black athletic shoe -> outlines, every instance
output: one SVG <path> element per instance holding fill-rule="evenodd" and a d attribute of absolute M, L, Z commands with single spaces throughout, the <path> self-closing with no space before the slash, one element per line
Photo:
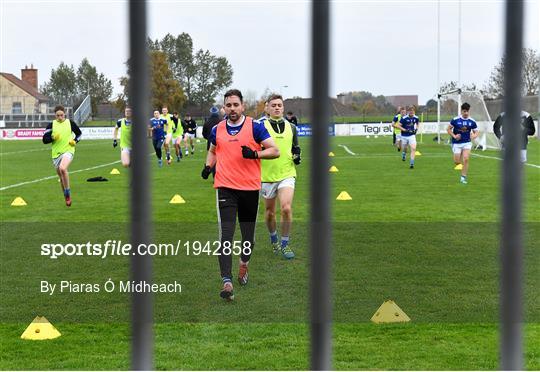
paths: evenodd
<path fill-rule="evenodd" d="M 413 169 L 414 167 L 414 166 L 412 163 L 410 166 L 410 169 Z"/>
<path fill-rule="evenodd" d="M 223 287 L 220 293 L 220 297 L 227 301 L 233 301 L 234 299 L 234 297 L 233 286 L 231 282 L 226 282 L 228 283 L 224 283 Z"/>

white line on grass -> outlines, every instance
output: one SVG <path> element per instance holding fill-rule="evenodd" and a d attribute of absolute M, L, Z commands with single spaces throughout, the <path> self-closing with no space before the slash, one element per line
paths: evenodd
<path fill-rule="evenodd" d="M 351 151 L 346 145 L 340 144 L 337 146 L 342 147 L 346 150 L 344 151 L 348 152 L 351 155 L 357 155 L 357 154 Z"/>
<path fill-rule="evenodd" d="M 472 155 L 477 157 L 484 158 L 492 159 L 501 161 L 503 160 L 502 158 L 490 156 L 477 154 L 473 153 L 471 153 Z M 536 168 L 539 168 L 540 170 L 540 165 L 533 164 L 529 163 L 525 163 L 525 165 Z"/>
<path fill-rule="evenodd" d="M 46 146 L 48 147 L 35 148 L 26 150 L 15 151 L 5 152 L 0 152 L 0 156 L 11 155 L 24 153 L 40 151 L 50 151 L 50 146 Z M 100 143 L 102 144 L 88 144 L 84 143 L 86 144 L 79 144 L 78 147 L 83 147 L 100 146 L 104 144 Z"/>
<path fill-rule="evenodd" d="M 55 176 L 50 176 L 37 179 L 31 181 L 27 181 L 11 185 L 5 186 L 0 188 L 0 191 L 25 185 L 39 182 L 47 180 L 52 179 L 58 178 L 58 175 L 53 175 Z M 109 166 L 115 164 L 120 163 L 120 160 L 118 160 L 113 162 L 99 165 L 83 169 L 68 172 L 71 174 L 76 173 L 77 173 Z"/>
<path fill-rule="evenodd" d="M 25 153 L 32 152 L 49 150 L 50 152 L 50 147 L 48 148 L 38 148 L 26 150 L 18 151 L 4 152 L 0 153 L 0 156 L 15 154 Z"/>

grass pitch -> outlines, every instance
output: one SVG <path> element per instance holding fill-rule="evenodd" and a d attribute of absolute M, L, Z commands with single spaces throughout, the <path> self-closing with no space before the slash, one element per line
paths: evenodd
<path fill-rule="evenodd" d="M 402 161 L 387 137 L 371 138 L 345 137 L 332 138 L 332 150 L 336 156 L 329 159 L 340 171 L 332 174 L 332 200 L 343 190 L 353 196 L 351 201 L 332 201 L 333 241 L 334 369 L 498 369 L 499 182 L 500 155 L 495 151 L 477 152 L 471 159 L 468 185 L 459 184 L 459 172 L 454 170 L 449 146 L 435 144 L 425 136 L 413 171 Z M 101 242 L 111 239 L 128 241 L 129 199 L 129 171 L 120 167 L 118 150 L 112 148 L 111 141 L 81 141 L 71 167 L 73 206 L 66 209 L 50 159 L 50 147 L 35 141 L 1 141 L 1 280 L 0 369 L 129 369 L 129 295 L 116 293 L 40 293 L 40 281 L 103 284 L 107 279 L 126 280 L 129 276 L 129 257 L 63 257 L 53 260 L 39 254 L 42 243 Z M 309 369 L 308 286 L 309 140 L 302 139 L 303 161 L 300 166 L 293 208 L 295 221 L 290 241 L 298 257 L 290 263 L 272 254 L 264 224 L 259 222 L 248 287 L 236 288 L 236 301 L 228 305 L 219 299 L 220 280 L 216 257 L 185 255 L 154 257 L 155 282 L 181 282 L 182 294 L 155 294 L 155 367 L 161 369 Z M 199 178 L 205 155 L 205 144 L 199 143 L 195 155 L 159 169 L 148 147 L 152 170 L 153 242 L 213 241 L 217 239 L 215 195 L 210 182 Z M 524 218 L 525 222 L 526 369 L 540 369 L 540 302 L 536 296 L 540 283 L 540 254 L 533 243 L 539 241 L 540 143 L 533 139 L 528 149 L 530 166 L 525 166 Z M 59 339 L 39 342 L 22 341 L 20 335 L 35 315 L 44 315 L 64 334 Z M 413 319 L 410 324 L 376 325 L 368 321 L 382 301 L 391 298 Z M 17 195 L 26 199 L 27 207 L 9 206 Z M 168 204 L 175 193 L 187 200 L 185 204 Z M 90 184 L 85 179 L 101 175 L 110 181 Z M 120 169 L 121 175 L 109 175 L 113 167 Z M 259 221 L 263 221 L 263 209 L 261 204 Z"/>

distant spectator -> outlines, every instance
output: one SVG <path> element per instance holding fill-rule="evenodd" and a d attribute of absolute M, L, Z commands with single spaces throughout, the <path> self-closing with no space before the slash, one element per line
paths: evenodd
<path fill-rule="evenodd" d="M 521 111 L 520 115 L 521 123 L 521 127 L 522 145 L 520 154 L 521 162 L 523 163 L 527 162 L 527 154 L 528 136 L 531 136 L 535 134 L 535 129 L 534 122 L 532 117 L 529 113 L 525 111 Z M 503 111 L 496 119 L 493 126 L 494 133 L 501 142 L 501 143 L 504 148 L 504 137 L 503 132 L 504 130 L 503 125 L 505 113 Z"/>
<path fill-rule="evenodd" d="M 299 124 L 298 123 L 298 120 L 296 116 L 295 117 L 292 111 L 288 111 L 286 115 L 286 120 L 295 125 Z"/>
<path fill-rule="evenodd" d="M 210 146 L 210 142 L 208 140 L 211 133 L 213 127 L 219 123 L 221 121 L 219 113 L 221 111 L 215 106 L 213 106 L 210 110 L 210 116 L 205 122 L 203 126 L 202 134 L 203 136 L 207 141 L 207 150 L 208 150 Z"/>

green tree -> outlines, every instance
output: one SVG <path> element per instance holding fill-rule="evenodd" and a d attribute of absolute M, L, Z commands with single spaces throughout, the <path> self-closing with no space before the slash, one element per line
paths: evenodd
<path fill-rule="evenodd" d="M 165 53 L 157 50 L 151 50 L 149 53 L 149 60 L 151 97 L 150 98 L 149 109 L 158 109 L 163 106 L 167 106 L 171 112 L 176 110 L 180 111 L 183 107 L 185 102 L 185 96 L 182 88 L 177 80 L 175 79 L 171 70 Z M 130 72 L 129 61 L 125 63 L 128 67 L 128 75 L 120 78 L 120 83 L 123 88 L 123 93 L 119 95 L 114 104 L 122 111 L 129 101 Z"/>
<path fill-rule="evenodd" d="M 110 99 L 113 89 L 111 80 L 107 79 L 103 73 L 98 73 L 96 67 L 91 65 L 88 59 L 84 58 L 81 62 L 78 68 L 76 82 L 77 90 L 79 93 L 90 94 L 92 105 L 92 112 L 97 114 L 97 105 L 100 103 L 106 102 Z"/>
<path fill-rule="evenodd" d="M 189 34 L 183 33 L 175 37 L 168 33 L 163 39 L 154 41 L 148 40 L 149 49 L 162 51 L 166 53 L 171 70 L 175 79 L 179 81 L 184 90 L 187 100 L 190 105 L 202 106 L 213 104 L 215 98 L 221 91 L 232 83 L 233 69 L 226 58 L 213 55 L 210 51 L 201 49 L 194 53 L 193 42 Z"/>
<path fill-rule="evenodd" d="M 40 89 L 41 93 L 51 98 L 54 103 L 68 106 L 72 106 L 77 94 L 76 75 L 73 65 L 68 65 L 63 62 L 61 62 L 57 68 L 52 70 L 50 80 L 42 85 Z"/>
<path fill-rule="evenodd" d="M 211 54 L 208 50 L 204 51 L 201 49 L 195 54 L 194 63 L 196 73 L 193 80 L 193 89 L 190 102 L 201 107 L 211 105 L 221 90 L 232 83 L 232 68 L 225 57 L 217 57 Z"/>
<path fill-rule="evenodd" d="M 179 81 L 184 90 L 184 91 L 188 98 L 192 96 L 193 84 L 193 78 L 195 74 L 193 62 L 193 42 L 189 34 L 183 33 L 175 37 L 168 33 L 163 39 L 154 41 L 149 44 L 151 50 L 161 50 L 167 54 L 169 65 L 175 79 Z"/>
<path fill-rule="evenodd" d="M 183 107 L 185 100 L 184 92 L 178 81 L 174 77 L 168 63 L 166 53 L 159 51 L 150 51 L 151 83 L 151 97 L 152 107 L 155 108 L 167 106 L 171 112 L 175 110 L 179 110 Z"/>

